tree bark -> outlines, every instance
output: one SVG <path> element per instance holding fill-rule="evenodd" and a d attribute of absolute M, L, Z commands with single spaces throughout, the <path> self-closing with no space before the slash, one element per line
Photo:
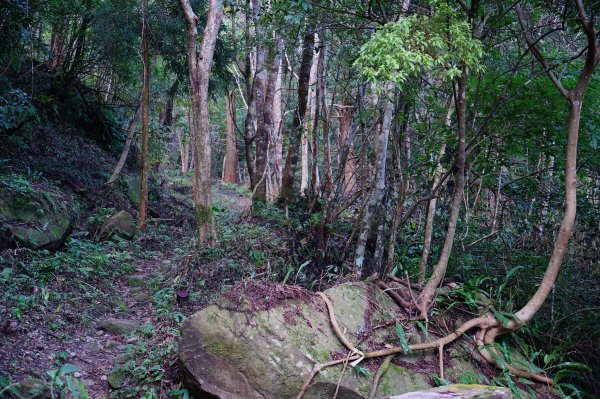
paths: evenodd
<path fill-rule="evenodd" d="M 184 14 L 187 26 L 187 40 L 188 60 L 190 87 L 190 94 L 192 101 L 192 120 L 191 133 L 195 157 L 194 162 L 193 196 L 195 207 L 198 242 L 200 247 L 213 245 L 216 237 L 212 207 L 211 180 L 211 141 L 209 125 L 208 102 L 208 89 L 211 65 L 217 38 L 223 15 L 223 3 L 217 0 L 209 0 L 207 18 L 200 53 L 198 54 L 196 47 L 198 18 L 194 13 L 190 4 L 189 0 L 179 0 L 180 6 Z"/>
<path fill-rule="evenodd" d="M 133 117 L 130 122 L 128 129 L 128 135 L 118 162 L 111 176 L 107 182 L 108 185 L 112 184 L 116 181 L 120 174 L 126 162 L 137 127 L 139 121 L 141 116 L 141 100 Z"/>
<path fill-rule="evenodd" d="M 392 92 L 391 85 L 388 84 L 384 94 L 385 107 L 382 122 L 376 138 L 376 154 L 374 182 L 374 188 L 368 201 L 361 223 L 361 228 L 357 243 L 354 262 L 354 269 L 357 274 L 362 277 L 365 271 L 364 266 L 365 254 L 367 241 L 371 230 L 371 222 L 374 214 L 381 204 L 385 193 L 386 181 L 385 183 L 386 165 L 388 144 L 393 116 L 394 105 L 391 98 Z"/>
<path fill-rule="evenodd" d="M 141 147 L 141 157 L 140 192 L 139 215 L 138 227 L 143 231 L 145 228 L 147 215 L 148 201 L 148 155 L 149 133 L 149 96 L 150 72 L 148 42 L 147 9 L 148 4 L 147 0 L 143 0 L 142 5 L 142 11 L 143 15 L 142 22 L 142 51 L 143 79 L 141 103 L 142 130 Z"/>
<path fill-rule="evenodd" d="M 238 160 L 236 135 L 234 123 L 235 123 L 235 90 L 229 90 L 226 101 L 226 150 L 224 166 L 222 174 L 222 181 L 230 183 L 237 183 L 237 168 Z"/>
<path fill-rule="evenodd" d="M 552 290 L 560 269 L 573 230 L 576 214 L 577 175 L 576 177 L 577 149 L 582 105 L 589 82 L 600 59 L 600 44 L 597 44 L 597 34 L 592 20 L 588 20 L 581 0 L 576 0 L 575 3 L 581 25 L 587 37 L 588 45 L 585 63 L 574 88 L 566 90 L 550 68 L 547 68 L 548 63 L 536 47 L 526 30 L 524 18 L 520 5 L 515 6 L 528 48 L 540 64 L 544 67 L 549 78 L 568 102 L 569 110 L 569 116 L 567 132 L 567 140 L 565 174 L 565 211 L 548 266 L 536 292 L 526 304 L 515 315 L 518 321 L 511 322 L 508 328 L 514 329 L 531 320 L 545 301 Z M 491 331 L 489 335 L 493 336 L 497 332 Z"/>
<path fill-rule="evenodd" d="M 282 62 L 280 57 L 279 65 L 275 82 L 275 90 L 273 104 L 273 129 L 271 133 L 272 141 L 272 159 L 274 176 L 274 180 L 272 196 L 273 201 L 279 196 L 281 189 L 281 185 L 283 166 L 283 144 L 282 125 L 283 121 L 282 106 Z"/>
<path fill-rule="evenodd" d="M 424 283 L 426 269 L 431 247 L 433 232 L 433 225 L 437 204 L 437 196 L 429 200 L 427 211 L 424 235 L 424 241 L 422 254 L 419 268 L 418 283 Z M 443 143 L 440 148 L 437 155 L 436 162 L 437 163 L 434 175 L 432 190 L 439 185 L 443 172 L 442 159 L 446 150 L 446 143 Z M 445 119 L 445 126 L 450 128 L 451 122 L 452 108 L 453 108 L 451 99 Z"/>
<path fill-rule="evenodd" d="M 293 189 L 299 150 L 300 136 L 302 131 L 303 123 L 306 113 L 310 74 L 312 64 L 314 40 L 314 33 L 308 33 L 304 36 L 301 65 L 299 75 L 297 109 L 293 117 L 291 130 L 289 135 L 290 142 L 286 159 L 286 163 L 283 171 L 281 195 L 285 203 L 288 204 L 293 200 Z"/>
<path fill-rule="evenodd" d="M 354 155 L 354 150 L 353 141 L 349 143 L 349 133 L 352 121 L 353 107 L 349 103 L 349 101 L 344 101 L 344 104 L 340 110 L 340 121 L 338 137 L 338 147 L 342 149 L 347 147 L 347 153 L 345 159 L 342 159 L 343 151 L 338 151 L 339 156 L 338 163 L 339 170 L 343 170 L 343 192 L 346 194 L 351 194 L 356 187 L 356 174 L 357 170 L 356 161 Z"/>
<path fill-rule="evenodd" d="M 455 180 L 454 190 L 452 198 L 451 209 L 444 244 L 438 262 L 434 268 L 432 274 L 420 294 L 418 300 L 421 317 L 427 320 L 427 313 L 435 292 L 445 275 L 453 245 L 462 201 L 465 182 L 466 142 L 466 94 L 467 74 L 463 67 L 462 74 L 458 79 L 456 94 L 456 107 L 458 123 L 458 138 L 459 140 L 456 161 Z"/>

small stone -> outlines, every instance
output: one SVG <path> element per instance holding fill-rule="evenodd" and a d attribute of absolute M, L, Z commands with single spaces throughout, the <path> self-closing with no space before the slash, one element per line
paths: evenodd
<path fill-rule="evenodd" d="M 95 332 L 96 336 L 102 336 L 104 334 L 103 331 L 99 330 L 98 330 Z"/>
<path fill-rule="evenodd" d="M 133 298 L 133 301 L 137 303 L 145 302 L 149 300 L 150 300 L 151 296 L 150 293 L 142 291 L 142 292 L 137 293 Z"/>
<path fill-rule="evenodd" d="M 108 349 L 112 349 L 118 346 L 120 344 L 114 341 L 110 341 L 106 343 L 105 346 Z"/>
<path fill-rule="evenodd" d="M 73 377 L 77 378 L 81 378 L 82 374 L 81 372 L 75 372 L 73 375 Z"/>
<path fill-rule="evenodd" d="M 131 287 L 144 287 L 147 285 L 146 282 L 148 278 L 147 276 L 143 275 L 130 275 L 128 278 L 128 286 Z"/>
<path fill-rule="evenodd" d="M 91 352 L 98 352 L 101 350 L 101 346 L 98 341 L 94 340 L 92 340 L 83 345 L 83 348 L 88 351 Z"/>
<path fill-rule="evenodd" d="M 114 389 L 118 389 L 122 387 L 127 377 L 126 370 L 123 369 L 119 367 L 114 367 L 111 371 L 107 377 L 107 380 L 110 386 Z"/>
<path fill-rule="evenodd" d="M 108 332 L 115 334 L 127 334 L 138 330 L 141 328 L 141 324 L 138 320 L 126 319 L 108 318 L 101 323 L 100 328 Z"/>
<path fill-rule="evenodd" d="M 103 381 L 107 381 L 107 378 L 109 378 L 105 375 L 103 375 L 99 378 Z"/>

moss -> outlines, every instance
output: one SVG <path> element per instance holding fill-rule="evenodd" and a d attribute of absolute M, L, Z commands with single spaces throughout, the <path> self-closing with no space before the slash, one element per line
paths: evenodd
<path fill-rule="evenodd" d="M 243 351 L 239 345 L 226 343 L 227 342 L 211 342 L 203 345 L 203 349 L 208 353 L 216 357 L 223 358 L 221 357 L 234 358 L 241 358 L 243 355 Z"/>
<path fill-rule="evenodd" d="M 203 225 L 211 222 L 213 217 L 213 214 L 212 207 L 199 204 L 197 204 L 195 208 L 195 212 L 196 222 L 199 225 Z"/>

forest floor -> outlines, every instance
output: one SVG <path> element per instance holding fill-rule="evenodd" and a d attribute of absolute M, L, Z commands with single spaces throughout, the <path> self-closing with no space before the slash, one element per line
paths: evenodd
<path fill-rule="evenodd" d="M 282 279 L 300 244 L 297 236 L 298 226 L 294 226 L 270 205 L 250 212 L 251 200 L 246 187 L 215 182 L 213 193 L 213 208 L 218 227 L 218 243 L 214 247 L 198 251 L 195 243 L 190 177 L 173 170 L 163 171 L 161 180 L 151 188 L 150 217 L 146 230 L 129 240 L 119 239 L 100 241 L 95 237 L 101 223 L 118 210 L 125 209 L 135 214 L 135 206 L 127 197 L 126 179 L 135 179 L 135 173 L 125 174 L 120 185 L 108 190 L 103 183 L 111 170 L 113 156 L 75 135 L 65 134 L 44 146 L 44 139 L 52 136 L 40 134 L 15 145 L 6 145 L 10 175 L 53 182 L 73 195 L 79 203 L 77 221 L 68 239 L 59 250 L 0 249 L 0 353 L 0 388 L 32 377 L 47 381 L 57 391 L 67 388 L 69 382 L 82 383 L 91 398 L 176 398 L 185 396 L 177 368 L 176 352 L 179 329 L 185 318 L 213 301 L 226 289 L 242 279 Z M 29 155 L 26 163 L 19 159 L 19 145 L 26 147 Z"/>

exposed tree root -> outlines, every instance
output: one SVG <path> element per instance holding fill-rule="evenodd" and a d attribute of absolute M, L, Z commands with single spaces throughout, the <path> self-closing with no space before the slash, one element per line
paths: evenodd
<path fill-rule="evenodd" d="M 410 302 L 404 299 L 397 291 L 397 289 L 390 287 L 382 281 L 378 280 L 374 282 L 380 289 L 389 295 L 396 304 L 408 314 L 410 315 L 410 311 L 413 307 Z"/>
<path fill-rule="evenodd" d="M 498 320 L 488 313 L 488 314 L 467 321 L 457 328 L 451 333 L 433 341 L 410 345 L 408 347 L 409 351 L 436 349 L 440 350 L 440 371 L 443 376 L 443 358 L 441 354 L 443 347 L 451 343 L 468 331 L 475 328 L 480 329 L 476 336 L 477 348 L 484 360 L 501 369 L 507 370 L 514 375 L 549 385 L 553 385 L 552 378 L 518 369 L 508 364 L 498 364 L 494 357 L 499 355 L 493 347 L 494 341 L 496 337 L 513 331 L 513 329 L 502 328 Z M 337 337 L 350 352 L 348 357 L 324 363 L 316 364 L 303 385 L 296 399 L 301 399 L 317 373 L 325 368 L 350 361 L 355 365 L 363 359 L 379 357 L 386 357 L 386 361 L 397 354 L 406 353 L 402 347 L 392 347 L 370 352 L 362 353 L 349 341 L 340 328 L 336 318 L 333 305 L 328 297 L 322 292 L 316 293 L 322 298 L 327 307 L 332 328 Z M 378 380 L 374 380 L 374 385 L 371 389 L 371 393 L 377 389 Z M 384 369 L 379 377 L 385 373 Z"/>
<path fill-rule="evenodd" d="M 388 355 L 378 370 L 374 377 L 371 387 L 368 399 L 374 399 L 376 394 L 377 389 L 381 378 L 385 373 L 388 369 L 392 359 L 393 359 L 394 355 Z"/>
<path fill-rule="evenodd" d="M 504 331 L 498 327 L 494 327 L 484 331 L 477 339 L 477 349 L 480 354 L 488 363 L 492 364 L 498 368 L 507 370 L 513 375 L 535 381 L 549 386 L 553 386 L 553 381 L 550 377 L 526 371 L 515 367 L 505 362 L 500 363 L 497 359 L 501 359 L 501 356 L 494 346 L 495 338 L 503 333 L 505 334 L 513 331 L 509 330 Z M 480 339 L 482 335 L 484 339 Z"/>

